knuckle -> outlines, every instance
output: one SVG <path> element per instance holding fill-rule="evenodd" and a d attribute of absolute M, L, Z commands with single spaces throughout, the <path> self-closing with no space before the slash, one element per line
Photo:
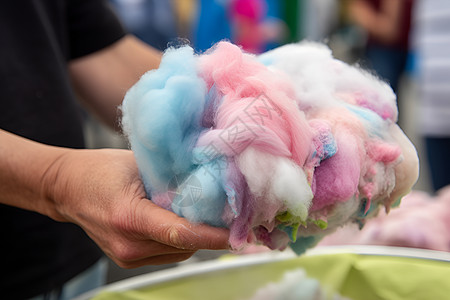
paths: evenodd
<path fill-rule="evenodd" d="M 138 259 L 137 254 L 133 247 L 132 247 L 126 243 L 120 242 L 116 242 L 118 243 L 113 244 L 111 248 L 112 255 L 115 261 L 119 266 L 127 264 L 127 262 L 133 261 L 137 259 Z"/>
<path fill-rule="evenodd" d="M 115 232 L 129 236 L 133 236 L 138 235 L 139 231 L 137 228 L 136 223 L 137 223 L 135 219 L 133 216 L 127 215 L 122 212 L 118 213 L 116 213 L 112 215 L 109 219 L 110 226 Z"/>
<path fill-rule="evenodd" d="M 126 216 L 125 217 L 122 211 L 114 211 L 109 218 L 109 221 L 111 225 L 111 227 L 117 231 L 121 232 L 128 231 L 129 229 L 129 223 Z M 119 210 L 121 209 L 116 209 Z"/>

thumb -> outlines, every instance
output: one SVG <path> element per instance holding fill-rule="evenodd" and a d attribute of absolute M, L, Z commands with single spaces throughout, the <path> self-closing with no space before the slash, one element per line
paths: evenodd
<path fill-rule="evenodd" d="M 141 217 L 146 221 L 145 229 L 149 238 L 164 244 L 181 249 L 191 250 L 206 249 L 216 250 L 223 249 L 229 249 L 229 229 L 214 227 L 204 224 L 195 224 L 190 222 L 186 219 L 178 216 L 174 213 L 160 207 L 148 200 L 141 213 Z"/>

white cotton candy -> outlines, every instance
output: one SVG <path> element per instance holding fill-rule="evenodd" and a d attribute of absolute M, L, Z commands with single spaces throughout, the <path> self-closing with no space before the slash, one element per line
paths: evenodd
<path fill-rule="evenodd" d="M 305 221 L 308 215 L 308 210 L 311 205 L 313 194 L 307 181 L 306 176 L 303 170 L 288 158 L 272 155 L 268 153 L 257 150 L 252 147 L 248 147 L 239 157 L 239 167 L 246 180 L 251 192 L 255 195 L 265 199 L 267 206 L 259 206 L 266 211 L 268 207 L 273 207 L 274 211 L 269 213 L 275 215 L 280 212 L 288 210 L 293 215 Z M 260 212 L 267 216 L 268 212 Z"/>
<path fill-rule="evenodd" d="M 275 198 L 282 200 L 286 206 L 287 209 L 292 215 L 300 217 L 302 221 L 306 221 L 308 214 L 308 210 L 311 205 L 313 197 L 312 191 L 309 185 L 305 174 L 303 170 L 290 160 L 279 156 L 278 163 L 275 168 L 275 172 L 271 186 L 271 190 L 275 196 Z"/>

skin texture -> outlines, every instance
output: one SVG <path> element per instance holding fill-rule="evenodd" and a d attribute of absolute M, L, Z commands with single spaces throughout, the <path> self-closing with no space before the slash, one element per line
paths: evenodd
<path fill-rule="evenodd" d="M 190 223 L 172 213 L 157 206 L 147 199 L 144 190 L 132 152 L 127 150 L 104 149 L 94 150 L 78 150 L 49 146 L 31 141 L 0 129 L 0 203 L 38 212 L 60 222 L 72 222 L 83 228 L 108 256 L 120 266 L 126 268 L 132 268 L 150 264 L 161 264 L 177 262 L 188 258 L 199 249 L 228 249 L 228 230 Z M 110 127 L 117 127 L 117 108 L 127 90 L 146 71 L 159 65 L 161 54 L 131 36 L 126 36 L 108 48 L 71 62 L 69 66 L 69 71 L 75 87 L 86 105 Z"/>

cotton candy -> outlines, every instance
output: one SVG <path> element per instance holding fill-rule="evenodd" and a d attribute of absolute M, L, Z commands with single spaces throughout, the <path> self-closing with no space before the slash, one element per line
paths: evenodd
<path fill-rule="evenodd" d="M 232 43 L 220 42 L 203 54 L 195 54 L 189 46 L 167 49 L 159 68 L 145 74 L 127 93 L 122 105 L 122 124 L 135 156 L 146 191 L 153 202 L 191 221 L 230 228 L 230 245 L 237 250 L 253 243 L 262 244 L 274 249 L 283 249 L 289 245 L 299 253 L 316 244 L 322 237 L 348 222 L 355 222 L 362 226 L 366 218 L 375 216 L 381 205 L 388 211 L 394 202 L 409 191 L 417 178 L 418 162 L 415 148 L 396 124 L 397 112 L 394 94 L 388 85 L 367 72 L 334 59 L 326 45 L 305 43 L 287 45 L 258 56 L 246 53 Z"/>

